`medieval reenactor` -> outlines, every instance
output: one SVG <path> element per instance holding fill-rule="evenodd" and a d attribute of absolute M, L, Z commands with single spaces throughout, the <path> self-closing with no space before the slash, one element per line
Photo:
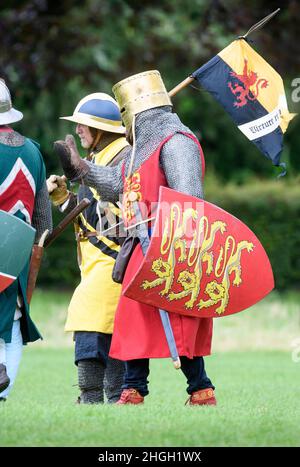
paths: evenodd
<path fill-rule="evenodd" d="M 69 305 L 65 331 L 74 332 L 75 348 L 75 363 L 78 368 L 78 384 L 81 391 L 78 403 L 104 403 L 104 391 L 109 403 L 117 402 L 121 394 L 124 372 L 124 363 L 117 359 L 108 357 L 114 325 L 115 314 L 121 290 L 121 286 L 112 281 L 112 272 L 120 247 L 120 231 L 110 227 L 116 223 L 120 223 L 120 210 L 117 204 L 104 202 L 95 189 L 90 188 L 83 183 L 80 187 L 77 196 L 68 190 L 65 178 L 52 175 L 47 181 L 49 193 L 54 205 L 59 206 L 61 211 L 67 212 L 84 198 L 90 199 L 90 205 L 80 214 L 75 224 L 81 280 L 73 295 Z M 93 167 L 115 167 L 131 150 L 124 136 L 125 131 L 117 103 L 109 94 L 93 93 L 80 100 L 72 116 L 62 118 L 77 123 L 76 130 L 81 142 L 81 146 L 87 150 L 86 160 Z M 108 229 L 107 236 L 102 232 Z"/>
<path fill-rule="evenodd" d="M 123 219 L 128 229 L 136 223 L 140 242 L 136 244 L 128 263 L 123 283 L 123 290 L 129 284 L 143 260 L 145 238 L 141 234 L 143 225 L 151 237 L 150 219 L 155 215 L 152 210 L 153 203 L 157 203 L 160 187 L 164 186 L 203 199 L 204 156 L 199 142 L 190 129 L 184 126 L 176 114 L 172 112 L 172 104 L 158 71 L 150 71 L 135 75 L 116 84 L 113 89 L 127 130 L 132 136 L 134 148 L 125 160 L 113 167 L 102 167 L 80 158 L 73 142 L 68 136 L 65 141 L 56 142 L 55 146 L 60 158 L 66 177 L 71 180 L 81 180 L 97 191 L 105 199 L 115 203 L 123 193 Z M 170 352 L 160 314 L 158 309 L 148 304 L 143 304 L 122 294 L 119 301 L 115 321 L 115 328 L 110 351 L 111 356 L 125 361 L 126 368 L 122 394 L 117 404 L 141 404 L 148 393 L 149 358 L 164 358 L 169 356 Z M 186 378 L 190 405 L 216 405 L 214 386 L 206 374 L 203 356 L 210 355 L 212 335 L 212 319 L 185 316 L 175 313 L 169 313 L 169 321 L 181 363 L 181 368 Z M 143 202 L 142 222 L 141 211 L 136 211 Z"/>
<path fill-rule="evenodd" d="M 10 93 L 4 81 L 0 79 L 0 210 L 4 211 L 33 226 L 36 230 L 35 242 L 38 242 L 43 233 L 52 229 L 51 205 L 49 199 L 46 183 L 44 162 L 37 143 L 23 136 L 12 129 L 10 125 L 21 120 L 24 116 L 21 112 L 13 108 Z M 29 256 L 26 264 L 13 282 L 0 293 L 0 351 L 2 348 L 2 359 L 0 363 L 0 400 L 5 400 L 11 389 L 16 377 L 21 357 L 23 344 L 35 341 L 41 337 L 29 314 L 29 307 L 26 295 L 27 282 L 29 270 Z M 10 232 L 1 227 L 1 236 L 9 236 Z M 22 233 L 20 228 L 19 246 L 22 250 Z M 1 271 L 6 267 L 2 263 L 6 259 L 1 257 Z M 11 251 L 7 251 L 7 256 L 11 262 Z M 13 251 L 14 257 L 18 258 L 18 251 Z"/>

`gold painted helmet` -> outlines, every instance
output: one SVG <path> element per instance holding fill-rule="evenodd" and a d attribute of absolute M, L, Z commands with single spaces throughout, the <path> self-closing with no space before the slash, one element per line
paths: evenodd
<path fill-rule="evenodd" d="M 133 116 L 141 112 L 152 108 L 164 106 L 172 106 L 172 104 L 160 74 L 157 70 L 152 70 L 134 75 L 115 84 L 112 89 L 120 108 L 122 119 L 128 132 L 130 129 L 132 124 Z"/>

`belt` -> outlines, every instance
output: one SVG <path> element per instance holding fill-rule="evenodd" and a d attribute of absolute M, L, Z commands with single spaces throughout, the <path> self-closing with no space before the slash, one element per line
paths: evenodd
<path fill-rule="evenodd" d="M 76 233 L 76 239 L 80 242 L 87 241 L 89 238 L 94 237 L 100 236 L 102 235 L 101 233 L 96 231 L 94 232 L 85 232 L 79 231 L 81 232 Z"/>

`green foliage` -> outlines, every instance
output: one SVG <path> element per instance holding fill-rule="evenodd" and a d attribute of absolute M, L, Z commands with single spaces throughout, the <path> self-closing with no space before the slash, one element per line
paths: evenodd
<path fill-rule="evenodd" d="M 215 204 L 234 215 L 247 225 L 256 235 L 260 240 L 268 255 L 274 272 L 276 289 L 281 290 L 298 287 L 300 282 L 300 212 L 299 179 L 288 181 L 287 177 L 266 181 L 253 178 L 246 185 L 233 183 L 223 184 L 213 173 L 208 171 L 205 187 L 205 199 Z M 44 286 L 61 284 L 62 287 L 74 287 L 79 280 L 79 272 L 76 256 L 76 243 L 73 229 L 71 224 L 60 237 L 46 250 L 43 265 L 39 277 L 39 284 Z M 61 215 L 54 211 L 55 225 L 61 220 Z"/>
<path fill-rule="evenodd" d="M 206 199 L 234 215 L 246 224 L 258 237 L 265 249 L 271 262 L 275 278 L 275 283 L 277 290 L 299 286 L 300 278 L 300 238 L 299 234 L 300 224 L 300 212 L 299 179 L 291 183 L 281 180 L 256 182 L 241 186 L 230 184 L 223 186 L 209 179 L 206 191 Z"/>
<path fill-rule="evenodd" d="M 133 0 L 62 0 L 56 3 L 45 0 L 2 1 L 0 12 L 0 76 L 6 79 L 12 93 L 15 107 L 23 111 L 24 119 L 15 128 L 39 142 L 44 156 L 48 175 L 62 171 L 52 150 L 53 141 L 62 138 L 67 133 L 74 132 L 74 124 L 59 120 L 59 116 L 71 114 L 78 101 L 86 94 L 98 91 L 111 93 L 112 84 L 132 74 L 151 69 L 159 69 L 169 90 L 226 46 L 236 37 L 246 32 L 250 26 L 278 7 L 277 0 L 245 0 L 241 1 L 179 0 L 141 1 Z M 236 212 L 252 225 L 265 244 L 276 272 L 278 287 L 285 287 L 289 284 L 296 284 L 299 277 L 299 250 L 296 238 L 298 205 L 296 199 L 290 206 L 288 200 L 290 189 L 285 187 L 286 180 L 280 183 L 285 201 L 280 201 L 281 195 L 276 188 L 272 195 L 264 191 L 255 193 L 261 188 L 249 188 L 249 194 L 244 201 L 232 195 L 236 188 L 223 190 L 223 185 L 229 182 L 241 185 L 256 177 L 271 177 L 279 171 L 244 137 L 221 107 L 204 91 L 187 88 L 173 98 L 174 108 L 184 123 L 192 129 L 200 139 L 204 149 L 208 171 L 217 174 L 217 184 L 222 185 L 217 201 L 224 202 L 230 212 Z M 299 16 L 300 4 L 292 0 L 287 0 L 279 14 L 261 30 L 252 35 L 253 46 L 284 78 L 290 111 L 298 112 L 297 106 L 291 102 L 292 80 L 299 75 L 300 53 L 296 16 Z M 40 276 L 41 283 L 59 283 L 73 285 L 79 280 L 76 262 L 76 250 L 71 226 L 45 254 L 45 267 Z M 288 163 L 288 179 L 298 174 L 300 167 L 299 149 L 300 143 L 299 119 L 295 118 L 285 136 L 282 160 Z M 269 225 L 270 215 L 277 215 Z"/>
<path fill-rule="evenodd" d="M 45 286 L 54 286 L 62 288 L 73 287 L 79 282 L 80 278 L 79 267 L 77 263 L 77 246 L 74 229 L 71 223 L 62 234 L 46 249 L 44 251 L 42 267 L 39 273 L 38 283 Z M 62 220 L 62 215 L 55 209 L 53 212 L 54 227 Z"/>
<path fill-rule="evenodd" d="M 6 79 L 13 93 L 15 106 L 24 111 L 25 117 L 19 125 L 20 131 L 40 142 L 49 171 L 57 170 L 58 164 L 52 153 L 52 141 L 62 137 L 67 132 L 74 131 L 74 125 L 57 120 L 59 116 L 71 114 L 78 100 L 88 93 L 97 91 L 110 92 L 114 83 L 135 73 L 155 68 L 160 71 L 169 90 L 227 45 L 236 37 L 246 32 L 249 27 L 278 6 L 276 1 L 222 1 L 196 0 L 192 2 L 167 0 L 156 2 L 148 0 L 142 2 L 125 0 L 84 1 L 66 0 L 55 2 L 44 0 L 28 0 L 20 2 L 5 2 L 0 11 L 0 75 Z M 243 181 L 251 174 L 271 175 L 272 170 L 271 163 L 240 133 L 221 107 L 205 91 L 197 92 L 189 87 L 174 97 L 174 107 L 184 122 L 202 138 L 208 164 L 225 180 L 229 179 Z M 284 8 L 268 25 L 252 36 L 253 45 L 282 75 L 286 82 L 288 102 L 292 91 L 291 80 L 298 76 L 300 51 L 295 18 L 299 12 L 300 6 L 292 0 L 285 2 Z M 289 175 L 299 170 L 298 144 L 299 140 L 298 121 L 292 123 L 285 138 L 285 149 L 283 157 L 289 164 Z M 292 110 L 297 111 L 296 106 L 289 102 Z"/>

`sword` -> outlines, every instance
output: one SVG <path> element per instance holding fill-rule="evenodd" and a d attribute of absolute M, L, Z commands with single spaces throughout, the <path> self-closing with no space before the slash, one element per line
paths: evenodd
<path fill-rule="evenodd" d="M 170 321 L 169 314 L 165 310 L 159 309 L 159 313 L 164 330 L 170 352 L 171 356 L 175 369 L 180 369 L 181 365 L 180 359 L 178 353 L 174 336 Z M 133 201 L 132 204 L 133 209 L 137 223 L 136 228 L 141 245 L 142 251 L 144 256 L 146 255 L 150 242 L 147 226 L 143 220 L 141 214 L 137 201 Z"/>

